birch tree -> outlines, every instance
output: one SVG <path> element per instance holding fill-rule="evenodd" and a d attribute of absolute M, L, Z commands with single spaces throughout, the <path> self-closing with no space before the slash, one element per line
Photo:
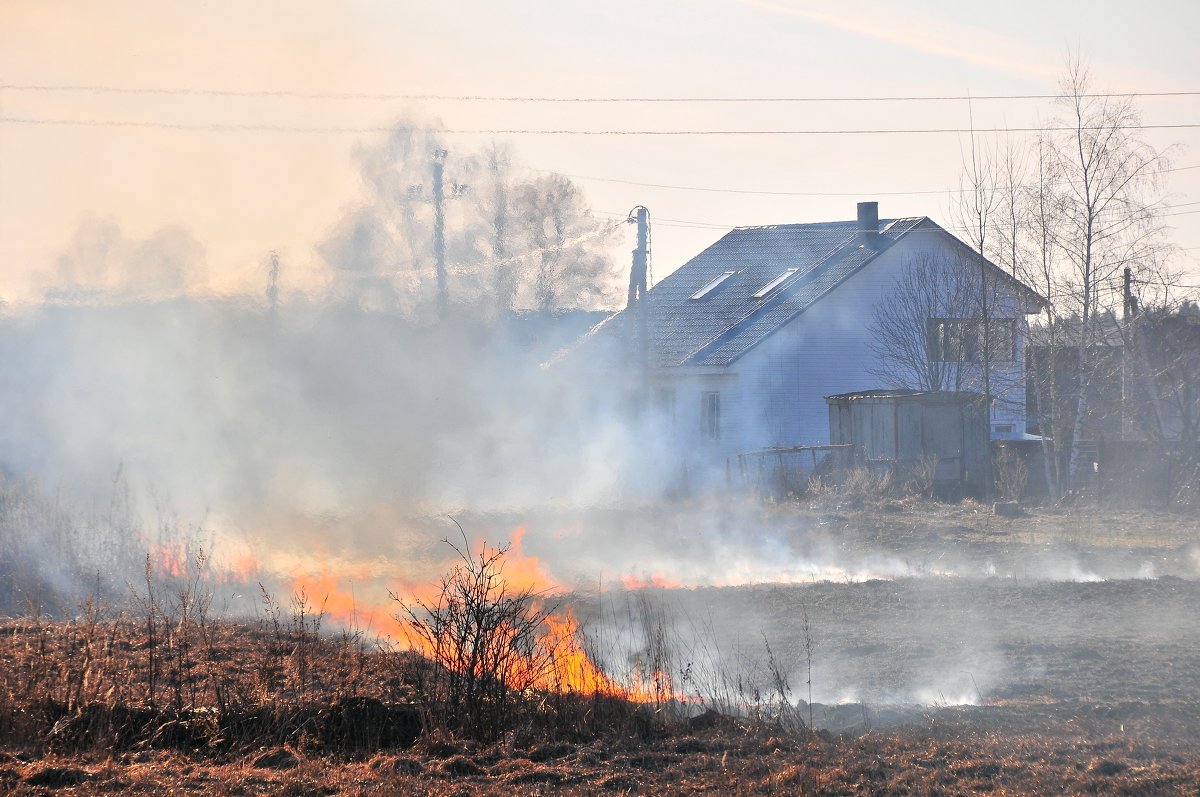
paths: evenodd
<path fill-rule="evenodd" d="M 1121 274 L 1127 266 L 1142 274 L 1150 263 L 1156 263 L 1163 231 L 1159 215 L 1162 206 L 1157 196 L 1160 175 L 1168 165 L 1166 155 L 1147 144 L 1140 136 L 1140 117 L 1131 98 L 1092 93 L 1090 72 L 1078 57 L 1070 58 L 1057 103 L 1063 114 L 1051 139 L 1050 160 L 1058 213 L 1051 235 L 1055 246 L 1061 251 L 1066 271 L 1062 297 L 1079 320 L 1077 380 L 1067 477 L 1073 480 L 1078 472 L 1080 443 L 1086 416 L 1091 351 L 1095 343 L 1095 322 L 1103 302 L 1118 294 Z"/>

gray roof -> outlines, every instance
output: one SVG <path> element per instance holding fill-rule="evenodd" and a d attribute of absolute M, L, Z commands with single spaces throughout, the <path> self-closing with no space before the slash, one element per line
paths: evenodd
<path fill-rule="evenodd" d="M 650 365 L 661 367 L 689 365 L 726 366 L 764 340 L 915 228 L 922 226 L 942 229 L 925 217 L 880 220 L 879 235 L 868 241 L 859 233 L 856 221 L 736 228 L 653 287 L 642 300 L 647 314 Z M 633 320 L 628 309 L 611 318 L 595 331 L 594 337 L 605 338 L 622 332 Z M 753 295 L 788 269 L 797 269 L 795 276 L 760 299 Z M 698 300 L 688 298 L 729 270 L 736 272 L 710 293 Z"/>
<path fill-rule="evenodd" d="M 690 366 L 727 366 L 774 333 L 913 230 L 938 232 L 970 254 L 972 249 L 925 216 L 879 220 L 878 235 L 868 240 L 860 231 L 856 220 L 847 221 L 736 228 L 654 286 L 640 302 L 646 313 L 649 364 L 653 367 Z M 630 338 L 625 331 L 635 321 L 633 313 L 626 309 L 599 325 L 588 338 L 626 347 Z M 987 264 L 998 277 L 1008 282 L 1030 302 L 1040 306 L 1045 300 L 994 264 Z M 797 271 L 787 282 L 758 299 L 755 293 L 789 269 Z M 690 298 L 718 277 L 730 271 L 736 272 L 699 300 Z"/>

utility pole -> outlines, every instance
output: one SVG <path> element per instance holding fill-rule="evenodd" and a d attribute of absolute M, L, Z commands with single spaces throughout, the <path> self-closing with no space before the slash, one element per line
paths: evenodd
<path fill-rule="evenodd" d="M 448 151 L 440 148 L 435 150 L 433 164 L 433 200 L 434 212 L 433 243 L 435 254 L 438 310 L 441 317 L 445 317 L 447 302 L 445 260 L 445 229 L 443 181 L 444 163 Z"/>
<path fill-rule="evenodd" d="M 444 167 L 448 152 L 443 147 L 433 150 L 432 171 L 433 184 L 431 196 L 427 195 L 423 184 L 412 184 L 408 188 L 409 197 L 415 201 L 432 203 L 434 216 L 433 223 L 433 246 L 435 262 L 438 314 L 444 318 L 448 304 L 445 235 L 445 200 Z M 450 198 L 454 199 L 466 196 L 469 186 L 452 180 L 450 186 Z"/>
<path fill-rule="evenodd" d="M 1137 314 L 1138 306 L 1137 299 L 1133 296 L 1132 289 L 1132 267 L 1125 267 L 1123 273 L 1123 319 L 1127 321 L 1131 320 Z"/>
<path fill-rule="evenodd" d="M 269 280 L 266 291 L 266 295 L 269 311 L 272 317 L 276 314 L 278 299 L 279 258 L 277 250 L 270 250 L 270 257 Z"/>
<path fill-rule="evenodd" d="M 636 360 L 640 375 L 640 383 L 638 387 L 639 400 L 644 401 L 649 384 L 648 339 L 648 321 L 644 298 L 647 291 L 647 280 L 649 256 L 649 210 L 643 206 L 639 206 L 630 213 L 628 221 L 637 223 L 637 246 L 633 251 L 627 302 L 627 308 L 634 314 L 634 327 L 630 334 L 636 337 Z"/>
<path fill-rule="evenodd" d="M 649 210 L 642 205 L 631 211 L 629 221 L 636 221 L 637 227 L 637 246 L 633 251 L 633 255 L 628 292 L 627 308 L 633 308 L 637 299 L 644 295 L 647 289 L 647 273 L 649 229 Z"/>

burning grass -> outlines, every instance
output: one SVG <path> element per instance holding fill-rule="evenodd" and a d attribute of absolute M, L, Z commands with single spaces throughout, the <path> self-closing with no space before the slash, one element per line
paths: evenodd
<path fill-rule="evenodd" d="M 268 606 L 255 621 L 232 622 L 174 611 L 160 614 L 152 630 L 143 617 L 86 604 L 74 620 L 52 621 L 30 617 L 0 622 L 0 790 L 32 794 L 71 788 L 73 793 L 316 794 L 569 794 L 975 793 L 981 791 L 1014 794 L 1071 793 L 1192 794 L 1200 777 L 1196 696 L 1188 690 L 1165 702 L 1073 698 L 1051 686 L 1043 695 L 995 694 L 981 706 L 916 707 L 897 724 L 883 728 L 881 713 L 858 707 L 865 722 L 844 736 L 818 731 L 747 703 L 721 712 L 667 702 L 640 702 L 610 692 L 529 687 L 512 696 L 510 721 L 500 733 L 459 723 L 445 697 L 443 664 L 347 631 L 321 631 L 320 614 L 298 597 L 287 612 Z M 849 600 L 877 600 L 905 585 L 827 585 L 804 588 L 813 607 L 827 616 L 837 600 L 850 615 L 879 612 Z M 1056 599 L 1048 583 L 1031 590 L 996 582 L 997 597 L 1049 606 Z M 762 605 L 764 596 L 790 604 L 788 590 L 765 588 L 719 591 L 731 601 Z M 825 635 L 826 654 L 858 655 L 837 636 Z M 1101 614 L 1099 586 L 1083 584 L 1067 588 L 1090 591 Z M 878 637 L 883 646 L 907 635 L 898 622 L 894 634 Z M 1027 643 L 1044 659 L 1048 653 L 1035 638 Z M 678 595 L 712 599 L 712 590 Z M 816 707 L 825 719 L 840 707 Z M 1177 586 L 1166 582 L 1156 604 Z"/>
<path fill-rule="evenodd" d="M 1136 515 L 1108 517 L 1102 534 L 1084 540 L 1077 516 L 1046 511 L 1013 520 L 992 518 L 981 506 L 897 502 L 871 512 L 822 506 L 765 508 L 833 541 L 841 559 L 883 550 L 906 567 L 892 580 L 686 587 L 686 575 L 652 570 L 622 578 L 624 592 L 571 596 L 540 559 L 522 552 L 520 529 L 508 548 L 461 541 L 457 563 L 440 582 L 409 588 L 388 609 L 408 627 L 407 645 L 382 642 L 356 624 L 361 610 L 340 562 L 282 576 L 293 597 L 280 603 L 263 588 L 249 620 L 213 619 L 211 590 L 260 571 L 253 560 L 230 569 L 195 567 L 182 548 L 155 549 L 132 599 L 120 609 L 97 598 L 83 602 L 70 621 L 30 616 L 0 622 L 0 792 L 262 793 L 568 794 L 1096 792 L 1193 793 L 1200 776 L 1200 683 L 1191 667 L 1199 638 L 1188 622 L 1200 590 L 1190 578 L 1049 578 L 1011 563 L 1065 551 L 1078 558 L 1080 573 L 1121 573 L 1146 560 L 1163 574 L 1191 566 L 1179 557 L 1195 531 L 1160 519 L 1167 536 Z M 754 672 L 745 659 L 706 657 L 705 646 L 739 636 L 768 652 L 769 672 Z M 803 684 L 806 677 L 826 706 L 797 702 L 790 689 Z M 923 702 L 900 710 L 835 702 L 856 700 Z M 972 576 L 918 578 L 928 563 Z M 797 533 L 779 553 L 805 553 L 811 539 Z M 1008 577 L 981 577 L 988 562 Z M 811 615 L 815 652 L 804 649 Z"/>

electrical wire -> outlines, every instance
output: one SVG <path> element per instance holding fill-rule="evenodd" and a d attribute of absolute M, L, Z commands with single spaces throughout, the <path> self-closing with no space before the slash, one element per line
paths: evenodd
<path fill-rule="evenodd" d="M 1160 124 L 1097 126 L 1073 126 L 970 128 L 947 127 L 935 128 L 759 129 L 725 130 L 701 129 L 645 130 L 589 129 L 545 129 L 511 128 L 477 129 L 440 129 L 437 133 L 447 135 L 516 135 L 596 137 L 605 136 L 639 136 L 662 137 L 687 136 L 758 136 L 906 135 L 943 134 L 1027 133 L 1130 130 L 1200 129 L 1200 123 Z M 318 134 L 358 134 L 391 132 L 394 128 L 386 126 L 347 127 L 343 126 L 316 127 L 260 124 L 178 123 L 136 120 L 40 118 L 34 117 L 0 116 L 0 124 L 48 126 L 142 128 L 206 132 L 262 132 Z"/>
<path fill-rule="evenodd" d="M 734 229 L 779 226 L 790 226 L 790 223 L 783 223 L 776 225 L 747 225 L 707 222 L 703 221 L 657 218 L 654 223 L 666 226 L 687 229 L 707 229 L 728 231 Z M 974 231 L 967 228 L 939 224 L 940 229 L 954 233 L 969 233 Z M 1176 213 L 1161 213 L 1159 217 L 1168 217 L 1200 213 L 1200 208 Z M 626 215 L 607 211 L 596 211 L 597 215 L 615 218 Z M 908 231 L 908 234 L 926 232 L 925 230 L 916 229 Z M 937 232 L 932 229 L 927 232 Z"/>
<path fill-rule="evenodd" d="M 1031 94 L 854 96 L 730 97 L 619 97 L 580 96 L 570 97 L 414 93 L 362 92 L 317 92 L 282 90 L 252 90 L 176 87 L 131 87 L 104 85 L 65 84 L 0 83 L 0 90 L 45 93 L 76 93 L 300 99 L 340 100 L 494 102 L 505 103 L 838 103 L 999 101 L 1016 100 L 1050 100 L 1063 98 L 1062 94 Z M 1163 98 L 1200 96 L 1200 91 L 1137 91 L 1116 93 L 1085 93 L 1076 96 L 1097 99 L 1120 98 Z"/>
<path fill-rule="evenodd" d="M 974 189 L 965 188 L 932 190 L 900 191 L 817 192 L 754 190 L 717 187 L 689 186 L 656 183 L 555 172 L 551 170 L 535 169 L 535 171 L 551 174 L 559 174 L 570 179 L 621 184 L 661 189 L 751 195 L 775 196 L 816 197 L 906 196 L 915 195 L 936 195 L 972 193 Z M 1200 169 L 1200 164 L 1187 166 L 1157 170 L 1156 175 L 1196 169 Z M 1021 184 L 1021 188 L 1035 187 L 1030 184 Z"/>

